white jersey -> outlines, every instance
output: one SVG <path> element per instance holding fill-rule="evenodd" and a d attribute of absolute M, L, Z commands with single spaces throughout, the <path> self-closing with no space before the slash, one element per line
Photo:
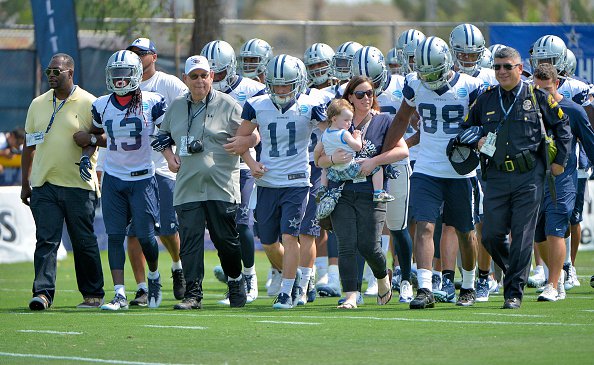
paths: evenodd
<path fill-rule="evenodd" d="M 493 69 L 483 68 L 478 69 L 480 70 L 475 71 L 475 72 L 472 76 L 479 79 L 483 81 L 483 87 L 485 90 L 489 87 L 498 85 L 499 83 L 496 78 L 495 72 Z"/>
<path fill-rule="evenodd" d="M 342 94 L 343 95 L 346 88 L 347 83 L 344 83 L 340 84 L 334 85 L 321 89 L 333 95 L 333 98 L 342 98 Z"/>
<path fill-rule="evenodd" d="M 251 79 L 238 76 L 236 81 L 231 85 L 225 93 L 231 96 L 243 107 L 246 101 L 252 97 L 265 94 L 265 85 L 257 81 Z M 240 170 L 248 170 L 249 168 L 245 162 L 240 158 Z M 255 161 L 256 158 L 256 152 L 254 148 L 249 148 L 250 154 Z"/>
<path fill-rule="evenodd" d="M 582 81 L 572 78 L 559 78 L 560 83 L 557 91 L 565 97 L 572 100 L 578 104 L 585 107 L 591 104 L 589 97 L 590 93 L 590 86 Z"/>
<path fill-rule="evenodd" d="M 286 106 L 282 111 L 277 108 L 268 95 L 257 96 L 248 100 L 244 106 L 242 118 L 258 125 L 261 138 L 261 148 L 260 161 L 268 170 L 261 179 L 255 180 L 258 186 L 279 188 L 286 187 L 309 186 L 310 171 L 308 153 L 308 148 L 312 131 L 318 122 L 326 120 L 325 107 L 309 95 L 300 94 L 296 102 Z"/>
<path fill-rule="evenodd" d="M 456 136 L 461 130 L 459 125 L 467 113 L 470 106 L 482 90 L 482 81 L 478 79 L 465 74 L 455 73 L 450 83 L 435 91 L 426 88 L 417 77 L 416 73 L 411 73 L 406 76 L 406 81 L 403 91 L 405 101 L 411 106 L 416 108 L 421 118 L 419 151 L 414 168 L 414 172 L 422 173 L 430 176 L 444 178 L 462 178 L 476 176 L 475 170 L 466 175 L 459 175 L 453 168 L 446 155 L 446 148 L 450 139 Z"/>
<path fill-rule="evenodd" d="M 142 91 L 142 111 L 131 113 L 125 118 L 128 109 L 119 105 L 115 98 L 115 93 L 99 97 L 92 105 L 93 124 L 97 127 L 103 129 L 107 136 L 107 146 L 105 150 L 105 160 L 103 166 L 103 171 L 122 180 L 129 181 L 141 180 L 154 175 L 155 169 L 151 156 L 150 135 L 154 132 L 155 126 L 160 124 L 166 109 L 165 99 L 159 94 Z"/>
<path fill-rule="evenodd" d="M 157 70 L 152 77 L 140 83 L 140 89 L 143 91 L 148 91 L 161 94 L 164 98 L 167 105 L 171 105 L 171 104 L 175 98 L 188 92 L 186 85 L 177 77 Z M 173 180 L 177 175 L 169 170 L 167 162 L 162 153 L 153 151 L 151 153 L 151 157 L 155 165 L 155 173 Z M 157 135 L 159 131 L 155 130 L 153 134 Z"/>
<path fill-rule="evenodd" d="M 321 89 L 311 88 L 306 90 L 306 94 L 316 99 L 317 103 L 325 105 L 327 107 L 329 104 L 335 97 L 333 93 L 327 90 L 328 88 Z M 309 156 L 309 161 L 314 163 L 314 149 L 321 137 L 322 131 L 316 126 L 313 130 L 310 139 L 310 143 L 308 148 Z"/>

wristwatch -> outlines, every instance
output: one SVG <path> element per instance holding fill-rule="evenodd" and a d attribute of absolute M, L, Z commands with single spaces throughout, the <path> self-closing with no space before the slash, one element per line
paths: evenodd
<path fill-rule="evenodd" d="M 97 142 L 97 138 L 96 135 L 92 134 L 90 134 L 90 145 L 92 146 L 96 146 Z"/>

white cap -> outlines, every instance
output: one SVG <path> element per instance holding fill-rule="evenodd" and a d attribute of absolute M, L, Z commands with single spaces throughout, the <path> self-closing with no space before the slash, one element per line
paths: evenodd
<path fill-rule="evenodd" d="M 190 57 L 186 60 L 185 67 L 185 73 L 186 75 L 193 71 L 193 70 L 200 69 L 205 71 L 210 72 L 210 68 L 208 60 L 203 56 L 201 56 L 196 55 Z"/>

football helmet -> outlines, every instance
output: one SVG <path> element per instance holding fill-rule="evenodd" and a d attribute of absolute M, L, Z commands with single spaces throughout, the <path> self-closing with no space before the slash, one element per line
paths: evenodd
<path fill-rule="evenodd" d="M 454 57 L 454 62 L 460 71 L 469 75 L 473 75 L 475 71 L 479 69 L 479 63 L 485 48 L 485 41 L 481 32 L 475 25 L 465 23 L 467 24 L 461 24 L 455 27 L 450 34 L 449 43 L 451 49 Z"/>
<path fill-rule="evenodd" d="M 385 59 L 386 65 L 391 74 L 395 75 L 396 74 L 401 74 L 401 68 L 402 70 L 397 54 L 397 49 L 395 48 L 391 48 L 386 55 Z"/>
<path fill-rule="evenodd" d="M 415 70 L 419 78 L 425 87 L 431 90 L 436 90 L 443 86 L 447 83 L 453 63 L 451 54 L 449 49 L 447 43 L 438 37 L 431 36 L 427 38 L 419 44 L 415 52 Z"/>
<path fill-rule="evenodd" d="M 481 59 L 479 61 L 479 66 L 482 68 L 492 69 L 493 61 L 491 50 L 490 52 L 489 49 L 485 48 L 482 55 Z"/>
<path fill-rule="evenodd" d="M 143 68 L 140 58 L 133 52 L 126 50 L 120 50 L 111 55 L 107 62 L 106 69 L 106 84 L 108 90 L 122 96 L 138 89 L 142 80 Z"/>
<path fill-rule="evenodd" d="M 533 45 L 532 51 L 530 59 L 533 70 L 541 63 L 548 63 L 552 65 L 556 68 L 558 73 L 564 72 L 565 68 L 567 49 L 565 42 L 560 38 L 553 35 L 545 35 L 537 40 Z"/>
<path fill-rule="evenodd" d="M 379 95 L 387 85 L 389 82 L 388 72 L 384 61 L 384 57 L 380 50 L 371 46 L 365 46 L 357 51 L 354 55 L 351 65 L 351 72 L 353 76 L 364 76 L 369 78 L 372 80 L 375 94 Z"/>
<path fill-rule="evenodd" d="M 272 47 L 265 41 L 261 39 L 255 38 L 249 40 L 243 44 L 240 50 L 238 64 L 239 62 L 239 67 L 243 76 L 254 79 L 264 72 L 266 71 L 267 64 L 273 56 Z M 252 62 L 246 61 L 246 58 L 256 58 L 257 62 Z"/>
<path fill-rule="evenodd" d="M 360 43 L 354 42 L 345 42 L 338 47 L 332 60 L 332 75 L 341 81 L 349 80 L 351 77 L 351 62 L 356 51 L 364 47 Z"/>
<path fill-rule="evenodd" d="M 270 96 L 273 103 L 281 108 L 296 100 L 298 94 L 304 90 L 306 77 L 304 73 L 305 67 L 300 59 L 285 54 L 281 54 L 271 59 L 268 63 L 266 69 L 266 75 L 265 79 L 266 91 Z M 276 86 L 288 86 L 288 90 L 277 90 Z"/>
<path fill-rule="evenodd" d="M 225 92 L 229 89 L 235 80 L 236 72 L 236 63 L 235 52 L 230 44 L 221 40 L 216 40 L 208 43 L 202 49 L 200 54 L 208 60 L 210 68 L 214 73 L 214 79 L 218 81 L 213 81 L 213 87 L 217 90 Z M 217 76 L 217 74 L 221 74 L 225 72 L 224 76 L 220 79 L 221 75 Z"/>
<path fill-rule="evenodd" d="M 307 70 L 307 75 L 310 81 L 315 85 L 320 85 L 326 83 L 331 76 L 331 65 L 335 52 L 329 45 L 322 43 L 314 43 L 304 52 L 303 61 Z M 317 64 L 323 64 L 323 66 L 313 69 L 310 67 Z"/>
<path fill-rule="evenodd" d="M 400 59 L 400 63 L 403 71 L 403 74 L 407 74 L 414 71 L 414 60 L 410 59 L 415 56 L 415 52 L 418 46 L 426 37 L 423 33 L 415 29 L 409 29 L 400 34 L 397 40 L 396 45 L 397 53 Z"/>
<path fill-rule="evenodd" d="M 501 44 L 494 44 L 490 46 L 489 45 L 488 50 L 491 52 L 492 56 L 492 60 L 494 59 L 495 53 L 500 49 L 505 48 L 508 46 Z"/>
<path fill-rule="evenodd" d="M 576 68 L 577 68 L 577 60 L 575 55 L 574 52 L 569 49 L 567 49 L 566 61 L 565 68 L 565 76 L 570 77 L 574 76 Z"/>

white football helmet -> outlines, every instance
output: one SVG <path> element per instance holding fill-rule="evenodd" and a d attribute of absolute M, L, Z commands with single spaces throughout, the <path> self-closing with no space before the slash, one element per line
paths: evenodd
<path fill-rule="evenodd" d="M 133 52 L 126 50 L 120 50 L 111 55 L 107 62 L 106 69 L 106 82 L 108 90 L 115 93 L 120 96 L 125 95 L 139 88 L 141 81 L 142 81 L 143 69 L 142 63 L 139 57 Z"/>
<path fill-rule="evenodd" d="M 355 52 L 351 65 L 351 72 L 353 76 L 364 76 L 369 78 L 372 80 L 375 94 L 378 95 L 385 89 L 390 80 L 387 69 L 385 65 L 384 57 L 380 50 L 371 46 L 366 46 Z"/>
<path fill-rule="evenodd" d="M 338 47 L 332 60 L 332 75 L 341 81 L 345 81 L 351 79 L 351 62 L 356 51 L 364 47 L 360 43 L 354 42 L 345 42 Z"/>
<path fill-rule="evenodd" d="M 217 40 L 207 43 L 202 49 L 200 54 L 209 60 L 210 69 L 214 72 L 214 79 L 217 80 L 220 76 L 216 75 L 226 72 L 224 76 L 219 81 L 213 81 L 213 87 L 217 90 L 224 92 L 231 88 L 236 76 L 236 63 L 235 52 L 230 44 L 221 40 Z"/>
<path fill-rule="evenodd" d="M 305 67 L 300 59 L 285 54 L 281 54 L 271 59 L 267 64 L 265 82 L 266 90 L 274 104 L 282 108 L 288 104 L 296 100 L 299 93 L 304 91 L 304 87 L 306 82 Z M 275 91 L 275 86 L 291 86 L 288 90 L 284 92 Z"/>
<path fill-rule="evenodd" d="M 396 45 L 397 52 L 402 69 L 404 75 L 414 71 L 414 62 L 412 59 L 418 46 L 426 37 L 423 33 L 415 29 L 409 29 L 400 34 L 397 40 Z"/>
<path fill-rule="evenodd" d="M 453 29 L 450 35 L 449 44 L 454 56 L 454 62 L 461 72 L 472 75 L 479 69 L 479 63 L 485 48 L 485 40 L 480 30 L 475 26 L 471 24 L 460 24 Z"/>
<path fill-rule="evenodd" d="M 483 68 L 491 69 L 493 64 L 493 58 L 491 52 L 486 48 L 485 48 L 482 55 L 481 59 L 479 61 L 479 65 L 482 69 Z"/>
<path fill-rule="evenodd" d="M 565 72 L 565 76 L 570 77 L 574 76 L 576 68 L 577 68 L 577 60 L 575 55 L 573 51 L 571 51 L 568 47 L 567 52 L 566 63 Z"/>
<path fill-rule="evenodd" d="M 320 85 L 326 83 L 331 76 L 331 65 L 335 52 L 329 45 L 322 43 L 314 43 L 304 52 L 303 61 L 307 69 L 307 74 L 310 81 L 315 85 Z M 311 65 L 322 64 L 324 66 L 313 69 L 311 69 Z"/>
<path fill-rule="evenodd" d="M 420 43 L 415 52 L 415 69 L 421 82 L 430 90 L 436 90 L 445 85 L 448 81 L 451 69 L 453 64 L 451 54 L 449 49 L 447 43 L 440 38 L 431 36 Z"/>
<path fill-rule="evenodd" d="M 395 75 L 397 74 L 401 74 L 401 67 L 397 54 L 397 49 L 395 48 L 391 48 L 386 55 L 385 59 L 386 65 L 391 74 Z"/>
<path fill-rule="evenodd" d="M 565 42 L 560 38 L 553 35 L 545 35 L 537 40 L 533 45 L 530 59 L 532 68 L 534 69 L 541 63 L 548 63 L 552 65 L 556 68 L 558 73 L 564 72 L 565 68 L 567 49 Z"/>
<path fill-rule="evenodd" d="M 238 64 L 239 62 L 239 67 L 243 76 L 254 79 L 264 72 L 266 71 L 267 64 L 273 56 L 272 47 L 265 41 L 261 39 L 255 38 L 249 40 L 243 44 L 240 50 Z M 249 62 L 244 59 L 247 58 L 257 58 L 257 62 Z"/>
<path fill-rule="evenodd" d="M 494 44 L 490 46 L 489 45 L 488 49 L 491 53 L 492 54 L 492 58 L 494 58 L 495 53 L 500 49 L 508 47 L 506 45 L 500 44 Z"/>

